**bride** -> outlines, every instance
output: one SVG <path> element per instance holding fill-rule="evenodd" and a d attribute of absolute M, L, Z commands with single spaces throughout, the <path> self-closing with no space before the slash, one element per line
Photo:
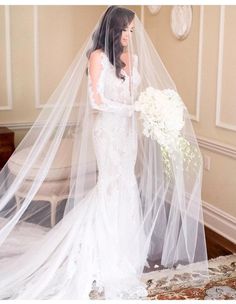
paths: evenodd
<path fill-rule="evenodd" d="M 159 143 L 146 134 L 135 104 L 142 92 L 149 86 L 159 90 L 177 90 L 173 82 L 137 15 L 129 9 L 118 6 L 110 6 L 99 19 L 92 33 L 78 52 L 65 75 L 49 99 L 35 122 L 0 173 L 0 225 L 0 299 L 90 299 L 94 293 L 104 299 L 144 299 L 148 293 L 142 276 L 146 272 L 187 266 L 196 274 L 192 278 L 207 277 L 207 257 L 201 201 L 202 159 L 186 106 L 182 105 L 184 125 L 180 134 L 190 144 L 186 151 L 192 155 L 192 161 L 186 165 L 183 152 L 179 151 L 169 155 L 171 177 L 166 174 L 166 161 Z"/>

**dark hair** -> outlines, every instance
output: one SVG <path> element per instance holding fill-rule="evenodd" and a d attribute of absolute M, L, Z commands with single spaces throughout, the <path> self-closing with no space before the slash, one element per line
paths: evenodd
<path fill-rule="evenodd" d="M 129 9 L 118 6 L 112 5 L 105 12 L 98 28 L 92 35 L 93 44 L 92 48 L 87 51 L 85 55 L 89 58 L 92 52 L 98 49 L 100 49 L 105 52 L 105 42 L 108 43 L 108 54 L 106 54 L 113 66 L 115 62 L 116 73 L 117 77 L 124 80 L 125 78 L 120 72 L 123 67 L 125 67 L 125 63 L 119 58 L 123 52 L 124 47 L 122 45 L 120 41 L 123 29 L 127 27 L 132 21 L 135 15 L 135 13 Z M 109 27 L 109 32 L 108 39 L 106 38 L 107 32 L 106 34 L 107 24 Z M 88 76 L 88 69 L 87 67 L 86 72 Z M 107 41 L 104 40 L 107 39 Z"/>

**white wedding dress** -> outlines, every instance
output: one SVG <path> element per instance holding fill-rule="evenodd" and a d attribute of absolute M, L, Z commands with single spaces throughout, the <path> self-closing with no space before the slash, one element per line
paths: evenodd
<path fill-rule="evenodd" d="M 133 80 L 132 85 L 128 74 L 123 70 L 126 77 L 124 81 L 116 77 L 113 66 L 103 52 L 101 56 L 102 70 L 96 88 L 102 99 L 103 103 L 98 106 L 93 98 L 95 92 L 89 75 L 88 81 L 91 104 L 95 115 L 93 131 L 93 141 L 99 174 L 96 185 L 70 213 L 49 232 L 35 250 L 34 266 L 37 259 L 39 268 L 33 272 L 29 260 L 28 269 L 24 269 L 24 273 L 16 274 L 15 283 L 9 283 L 10 287 L 0 291 L 1 298 L 10 299 L 90 299 L 92 291 L 107 299 L 134 299 L 145 298 L 147 292 L 144 284 L 139 280 L 146 260 L 145 251 L 145 234 L 140 225 L 142 216 L 139 190 L 134 170 L 137 153 L 137 135 L 131 127 L 132 111 L 128 103 L 131 85 L 133 86 L 133 93 L 140 83 L 140 77 L 137 67 L 138 56 L 134 54 L 133 61 Z M 19 258 L 23 260 L 27 259 L 27 254 Z M 27 277 L 27 271 L 32 274 Z M 54 244 L 60 244 L 57 248 Z M 43 248 L 43 252 L 38 252 Z"/>

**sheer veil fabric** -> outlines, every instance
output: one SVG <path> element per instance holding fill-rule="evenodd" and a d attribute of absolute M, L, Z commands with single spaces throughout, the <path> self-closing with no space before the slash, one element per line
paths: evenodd
<path fill-rule="evenodd" d="M 141 298 L 146 296 L 146 289 L 141 280 L 144 271 L 178 267 L 189 264 L 197 278 L 208 279 L 207 256 L 201 200 L 202 157 L 197 167 L 192 164 L 186 169 L 181 151 L 171 157 L 172 179 L 165 176 L 163 159 L 159 144 L 143 135 L 141 121 L 133 106 L 140 93 L 149 86 L 161 90 L 170 89 L 177 90 L 175 85 L 137 15 L 132 11 L 120 6 L 110 6 L 102 15 L 47 102 L 33 125 L 16 149 L 0 173 L 0 299 L 89 299 L 92 289 L 102 293 L 106 299 L 125 298 Z M 187 109 L 184 105 L 184 126 L 182 134 L 196 149 L 201 154 Z M 159 268 L 151 268 L 155 263 Z M 135 26 L 130 30 L 130 23 Z"/>

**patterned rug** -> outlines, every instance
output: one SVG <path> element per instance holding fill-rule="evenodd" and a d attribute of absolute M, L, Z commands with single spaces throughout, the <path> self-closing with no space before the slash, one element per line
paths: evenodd
<path fill-rule="evenodd" d="M 208 283 L 194 284 L 191 278 L 194 275 L 188 271 L 188 266 L 184 266 L 183 268 L 174 270 L 165 270 L 155 271 L 145 274 L 143 280 L 147 284 L 148 295 L 147 300 L 179 300 L 183 299 L 206 300 L 231 300 L 236 299 L 236 253 L 234 254 L 220 257 L 208 260 L 209 278 Z"/>

